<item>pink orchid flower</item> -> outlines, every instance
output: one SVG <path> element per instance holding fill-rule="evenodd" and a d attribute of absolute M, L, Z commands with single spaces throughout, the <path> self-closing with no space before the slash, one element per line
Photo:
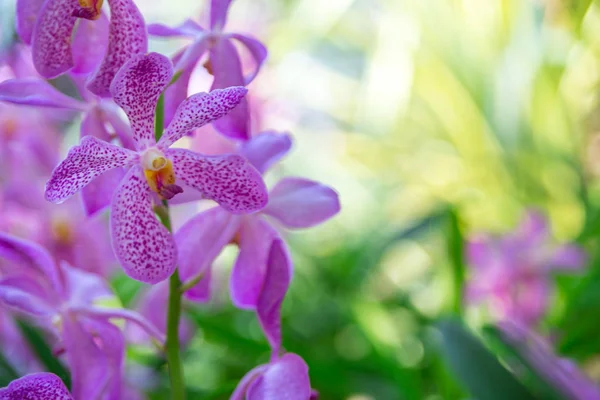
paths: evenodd
<path fill-rule="evenodd" d="M 20 400 L 24 399 L 31 400 L 73 400 L 73 396 L 71 395 L 61 379 L 57 376 L 51 373 L 44 372 L 42 373 L 35 373 L 27 375 L 13 381 L 5 388 L 0 388 L 0 400 Z"/>

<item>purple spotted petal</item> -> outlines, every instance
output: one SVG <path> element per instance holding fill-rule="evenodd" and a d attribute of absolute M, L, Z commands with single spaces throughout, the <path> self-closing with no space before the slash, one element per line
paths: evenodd
<path fill-rule="evenodd" d="M 259 321 L 271 347 L 273 354 L 279 354 L 281 346 L 281 305 L 289 287 L 292 274 L 292 263 L 285 245 L 282 240 L 278 239 L 273 241 L 269 252 L 265 277 L 258 300 L 256 309 Z"/>
<path fill-rule="evenodd" d="M 135 4 L 132 0 L 108 0 L 111 13 L 109 29 L 108 48 L 105 56 L 100 66 L 88 83 L 87 87 L 91 92 L 103 97 L 110 97 L 112 90 L 108 91 L 112 82 L 120 68 L 133 56 L 147 53 L 148 45 L 144 19 Z"/>
<path fill-rule="evenodd" d="M 43 372 L 30 374 L 13 381 L 5 388 L 0 389 L 0 400 L 73 400 L 73 398 L 60 378 L 52 373 Z"/>
<path fill-rule="evenodd" d="M 30 45 L 33 31 L 38 14 L 45 0 L 16 0 L 16 26 L 15 28 L 21 40 L 26 44 Z"/>
<path fill-rule="evenodd" d="M 147 28 L 150 35 L 163 37 L 194 36 L 204 31 L 196 22 L 190 19 L 186 19 L 183 23 L 179 25 L 174 27 L 170 27 L 166 25 L 158 23 L 149 24 Z"/>
<path fill-rule="evenodd" d="M 79 145 L 72 147 L 66 157 L 54 170 L 50 179 L 46 184 L 45 197 L 48 201 L 55 203 L 61 203 L 89 183 L 95 178 L 111 169 L 122 167 L 129 165 L 137 159 L 137 154 L 126 149 L 118 147 L 90 136 L 86 136 L 81 141 Z"/>
<path fill-rule="evenodd" d="M 204 198 L 214 200 L 227 210 L 233 213 L 248 213 L 256 211 L 264 207 L 268 201 L 268 197 L 265 185 L 259 173 L 242 157 L 238 155 L 206 156 L 183 149 L 169 149 L 165 154 L 172 161 L 177 179 L 186 185 L 192 187 L 200 192 Z"/>
<path fill-rule="evenodd" d="M 246 395 L 246 400 L 273 400 L 277 399 L 296 400 L 308 400 L 311 396 L 311 390 L 308 372 L 308 367 L 302 358 L 295 354 L 291 353 L 287 353 L 274 363 L 270 363 L 268 369 L 261 374 L 259 378 L 255 379 L 249 386 Z"/>
<path fill-rule="evenodd" d="M 231 0 L 211 0 L 210 11 L 210 24 L 211 30 L 216 31 L 220 31 L 224 26 L 226 22 L 227 15 Z"/>
<path fill-rule="evenodd" d="M 46 78 L 53 78 L 69 70 L 73 65 L 73 60 L 71 50 L 71 35 L 77 18 L 71 15 L 78 8 L 78 4 L 77 0 L 46 0 L 39 12 L 32 36 L 32 53 L 34 65 L 39 74 Z"/>
<path fill-rule="evenodd" d="M 247 92 L 247 89 L 240 87 L 229 87 L 229 88 L 218 90 L 214 90 L 209 93 L 198 93 L 189 97 L 187 100 L 180 104 L 170 124 L 159 141 L 158 146 L 164 149 L 167 148 L 190 131 L 222 117 L 236 107 L 243 99 Z"/>
<path fill-rule="evenodd" d="M 261 42 L 254 38 L 246 35 L 236 34 L 235 33 L 228 36 L 235 39 L 242 43 L 249 51 L 253 58 L 255 63 L 255 67 L 250 74 L 244 77 L 244 85 L 248 85 L 256 77 L 260 70 L 267 57 L 267 49 Z"/>
<path fill-rule="evenodd" d="M 264 174 L 270 167 L 286 155 L 290 149 L 292 144 L 291 137 L 288 133 L 283 134 L 272 132 L 264 132 L 252 138 L 243 144 L 240 150 L 240 154 L 246 158 L 258 171 Z"/>
<path fill-rule="evenodd" d="M 261 290 L 263 286 L 267 265 L 267 261 L 273 240 L 278 239 L 278 234 L 264 219 L 255 216 L 251 216 L 244 219 L 239 232 L 239 245 L 240 251 L 232 270 L 230 284 L 230 291 L 233 304 L 239 308 L 246 309 L 255 309 L 257 305 Z"/>
<path fill-rule="evenodd" d="M 132 58 L 119 70 L 110 87 L 114 100 L 126 113 L 131 123 L 133 134 L 138 150 L 142 150 L 155 143 L 154 134 L 154 117 L 156 105 L 159 97 L 169 83 L 173 75 L 173 70 L 170 60 L 166 57 L 157 53 L 150 53 L 146 55 L 138 55 Z"/>
<path fill-rule="evenodd" d="M 301 178 L 284 178 L 276 184 L 274 188 L 271 190 L 269 203 L 263 212 L 275 218 L 288 228 L 305 228 L 313 226 L 323 222 L 335 215 L 340 211 L 340 205 L 338 195 L 333 189 L 318 182 Z"/>
<path fill-rule="evenodd" d="M 135 165 L 129 170 L 120 187 L 116 190 L 111 207 L 110 219 L 111 227 L 111 236 L 115 253 L 126 274 L 134 279 L 151 284 L 155 284 L 169 277 L 175 271 L 177 254 L 174 241 L 170 233 L 157 219 L 152 208 L 151 190 L 147 183 L 140 165 Z"/>
<path fill-rule="evenodd" d="M 101 13 L 98 19 L 94 20 L 80 19 L 75 33 L 73 37 L 72 48 L 72 53 L 74 64 L 71 72 L 77 74 L 87 74 L 97 69 L 105 55 L 108 46 L 109 30 L 109 21 L 105 14 Z"/>
<path fill-rule="evenodd" d="M 210 49 L 210 62 L 214 76 L 214 80 L 210 90 L 234 86 L 244 86 L 244 80 L 241 67 L 241 63 L 236 49 L 232 42 L 226 38 L 222 38 Z M 246 140 L 250 138 L 249 125 L 249 112 L 247 100 L 243 99 L 238 106 L 224 117 L 214 122 L 214 127 L 223 134 L 231 138 L 236 139 Z"/>
<path fill-rule="evenodd" d="M 216 207 L 198 214 L 183 225 L 174 235 L 178 250 L 178 264 L 181 278 L 183 282 L 198 275 L 204 274 L 200 285 L 202 290 L 193 291 L 193 300 L 200 301 L 208 301 L 210 297 L 210 291 L 209 279 L 206 275 L 210 270 L 212 263 L 226 245 L 232 241 L 239 227 L 240 219 L 219 207 Z"/>
<path fill-rule="evenodd" d="M 174 61 L 175 69 L 177 71 L 187 71 L 187 73 L 191 73 L 198 62 L 202 56 L 207 50 L 210 45 L 212 39 L 210 34 L 202 34 L 196 38 L 196 40 L 186 47 L 185 47 L 179 60 Z"/>
<path fill-rule="evenodd" d="M 87 105 L 75 99 L 60 92 L 44 80 L 36 78 L 22 78 L 20 79 L 12 79 L 6 80 L 0 83 L 0 101 L 3 101 L 15 104 L 76 110 L 83 111 L 87 109 Z"/>
<path fill-rule="evenodd" d="M 587 254 L 582 248 L 576 245 L 561 245 L 556 248 L 551 256 L 548 264 L 548 268 L 554 270 L 559 270 L 572 271 L 581 269 L 585 266 L 587 259 Z"/>

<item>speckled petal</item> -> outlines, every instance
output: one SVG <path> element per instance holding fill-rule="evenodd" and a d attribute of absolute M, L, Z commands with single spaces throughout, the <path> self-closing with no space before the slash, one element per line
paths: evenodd
<path fill-rule="evenodd" d="M 279 237 L 277 232 L 262 218 L 258 216 L 251 216 L 244 219 L 239 232 L 239 245 L 240 251 L 232 270 L 230 282 L 230 292 L 233 304 L 238 308 L 247 309 L 256 309 L 261 290 L 264 282 L 267 266 L 267 262 L 272 242 Z"/>
<path fill-rule="evenodd" d="M 279 354 L 281 346 L 281 305 L 289 287 L 292 275 L 292 263 L 284 242 L 280 239 L 276 239 L 272 243 L 269 253 L 267 263 L 266 273 L 260 294 L 258 300 L 256 309 L 259 321 L 264 332 L 272 349 L 273 354 Z"/>
<path fill-rule="evenodd" d="M 177 179 L 200 192 L 204 198 L 214 200 L 227 210 L 233 213 L 250 213 L 263 208 L 268 201 L 268 197 L 265 185 L 259 173 L 249 162 L 239 155 L 206 156 L 183 149 L 169 149 L 166 153 L 167 157 L 172 161 Z"/>
<path fill-rule="evenodd" d="M 81 74 L 87 74 L 97 69 L 106 53 L 108 45 L 109 31 L 109 21 L 105 14 L 101 13 L 98 19 L 94 20 L 80 19 L 75 33 L 73 38 L 72 49 L 72 53 L 74 65 L 70 73 Z"/>
<path fill-rule="evenodd" d="M 155 23 L 147 25 L 148 33 L 153 36 L 165 37 L 190 36 L 194 36 L 204 31 L 203 28 L 194 21 L 190 19 L 186 19 L 183 23 L 179 25 L 174 27 L 170 27 L 166 25 L 159 23 Z"/>
<path fill-rule="evenodd" d="M 22 105 L 67 109 L 82 111 L 87 109 L 88 105 L 60 92 L 44 80 L 36 78 L 22 78 L 20 79 L 12 79 L 6 80 L 0 83 L 0 101 Z"/>
<path fill-rule="evenodd" d="M 81 141 L 79 145 L 72 147 L 66 157 L 54 170 L 50 179 L 46 184 L 45 197 L 48 201 L 55 203 L 61 203 L 89 183 L 98 176 L 112 169 L 129 165 L 137 159 L 138 155 L 135 153 L 126 149 L 118 147 L 90 136 L 86 136 Z"/>
<path fill-rule="evenodd" d="M 279 133 L 268 131 L 270 132 L 264 132 L 253 137 L 248 141 L 244 143 L 240 149 L 240 154 L 246 158 L 258 171 L 264 174 L 270 167 L 281 159 L 288 153 L 292 145 L 291 136 L 286 133 Z"/>
<path fill-rule="evenodd" d="M 220 118 L 225 115 L 237 106 L 247 93 L 247 89 L 243 87 L 230 87 L 224 89 L 214 90 L 208 93 L 198 93 L 189 97 L 187 100 L 180 104 L 170 124 L 159 141 L 159 147 L 165 149 L 182 137 L 188 132 Z"/>
<path fill-rule="evenodd" d="M 119 70 L 129 59 L 135 55 L 146 53 L 148 48 L 147 36 L 144 19 L 135 4 L 132 0 L 108 0 L 111 13 L 109 29 L 108 48 L 105 56 L 100 66 L 88 83 L 87 87 L 92 92 L 99 96 L 106 97 L 110 97 L 111 91 L 109 91 L 110 86 L 113 79 Z"/>
<path fill-rule="evenodd" d="M 110 218 L 113 248 L 118 259 L 127 274 L 134 279 L 151 284 L 157 283 L 169 277 L 175 271 L 177 254 L 174 241 L 170 233 L 157 219 L 152 208 L 151 190 L 147 183 L 140 166 L 135 164 L 130 170 L 120 186 L 115 193 L 112 204 Z"/>
<path fill-rule="evenodd" d="M 295 354 L 291 353 L 287 353 L 275 362 L 269 364 L 268 369 L 262 373 L 260 377 L 251 382 L 246 393 L 246 400 L 276 400 L 280 399 L 293 400 L 308 400 L 311 396 L 311 390 L 308 372 L 308 366 L 302 358 Z"/>
<path fill-rule="evenodd" d="M 60 378 L 52 373 L 43 372 L 26 375 L 9 383 L 8 387 L 0 389 L 0 400 L 73 400 L 73 398 Z"/>
<path fill-rule="evenodd" d="M 45 0 L 16 0 L 16 24 L 15 28 L 21 40 L 26 44 L 30 45 L 31 43 L 32 34 L 39 12 Z"/>
<path fill-rule="evenodd" d="M 231 2 L 231 0 L 211 0 L 210 11 L 210 25 L 212 30 L 221 30 L 224 26 L 226 22 L 228 10 Z"/>
<path fill-rule="evenodd" d="M 32 36 L 32 55 L 34 65 L 39 74 L 46 78 L 53 78 L 67 71 L 73 66 L 73 62 L 71 50 L 71 35 L 77 18 L 72 16 L 73 11 L 79 6 L 77 0 L 46 0 L 39 12 Z"/>
<path fill-rule="evenodd" d="M 120 69 L 111 85 L 110 90 L 116 103 L 125 111 L 132 125 L 134 139 L 139 151 L 155 143 L 154 134 L 154 117 L 156 104 L 160 95 L 168 85 L 173 75 L 173 70 L 170 60 L 166 57 L 157 53 L 150 53 L 146 55 L 138 55 L 133 57 Z"/>
<path fill-rule="evenodd" d="M 242 43 L 249 51 L 253 58 L 255 63 L 255 67 L 250 74 L 244 77 L 244 85 L 248 85 L 256 77 L 260 70 L 267 57 L 268 53 L 266 48 L 261 42 L 254 38 L 247 35 L 235 34 L 229 34 L 230 37 L 235 39 Z"/>
<path fill-rule="evenodd" d="M 226 38 L 222 38 L 210 49 L 210 61 L 214 75 L 214 80 L 210 90 L 234 86 L 244 86 L 244 81 L 241 64 L 237 50 L 231 41 Z M 249 119 L 250 115 L 247 101 L 243 99 L 238 106 L 224 117 L 218 120 L 213 123 L 214 127 L 221 133 L 231 138 L 236 139 L 247 140 L 250 138 L 249 125 Z"/>
<path fill-rule="evenodd" d="M 285 226 L 289 228 L 305 228 L 317 225 L 327 220 L 337 214 L 340 210 L 340 204 L 338 194 L 331 188 L 318 182 L 302 178 L 287 177 L 279 181 L 271 191 L 269 203 L 263 212 L 277 219 Z"/>

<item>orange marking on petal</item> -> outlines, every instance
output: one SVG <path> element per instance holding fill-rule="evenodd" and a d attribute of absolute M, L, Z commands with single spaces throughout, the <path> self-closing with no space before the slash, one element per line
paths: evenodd
<path fill-rule="evenodd" d="M 103 0 L 78 0 L 79 6 L 82 7 L 73 11 L 73 16 L 90 20 L 94 20 L 98 19 L 101 13 L 101 9 L 103 4 Z"/>
<path fill-rule="evenodd" d="M 183 192 L 180 187 L 179 190 L 174 189 L 176 178 L 171 161 L 163 157 L 159 157 L 152 160 L 152 166 L 155 168 L 161 167 L 158 170 L 144 169 L 144 174 L 148 184 L 152 190 L 158 194 L 161 199 L 167 199 L 172 198 L 175 194 Z"/>

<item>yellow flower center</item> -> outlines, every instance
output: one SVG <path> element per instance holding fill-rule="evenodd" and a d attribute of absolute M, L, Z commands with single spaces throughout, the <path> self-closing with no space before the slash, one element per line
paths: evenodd
<path fill-rule="evenodd" d="M 141 160 L 144 170 L 144 174 L 148 184 L 151 189 L 158 194 L 161 199 L 170 199 L 179 193 L 183 192 L 182 188 L 174 184 L 176 181 L 175 171 L 174 173 L 172 162 L 168 159 L 158 149 L 152 148 L 143 153 Z"/>
<path fill-rule="evenodd" d="M 83 18 L 91 20 L 97 20 L 101 13 L 101 9 L 103 4 L 103 0 L 78 0 L 79 6 L 80 4 L 81 9 L 74 12 L 75 17 Z"/>
<path fill-rule="evenodd" d="M 63 218 L 58 218 L 52 221 L 52 233 L 56 241 L 60 244 L 64 245 L 68 245 L 72 243 L 73 237 L 72 230 L 67 220 Z"/>

